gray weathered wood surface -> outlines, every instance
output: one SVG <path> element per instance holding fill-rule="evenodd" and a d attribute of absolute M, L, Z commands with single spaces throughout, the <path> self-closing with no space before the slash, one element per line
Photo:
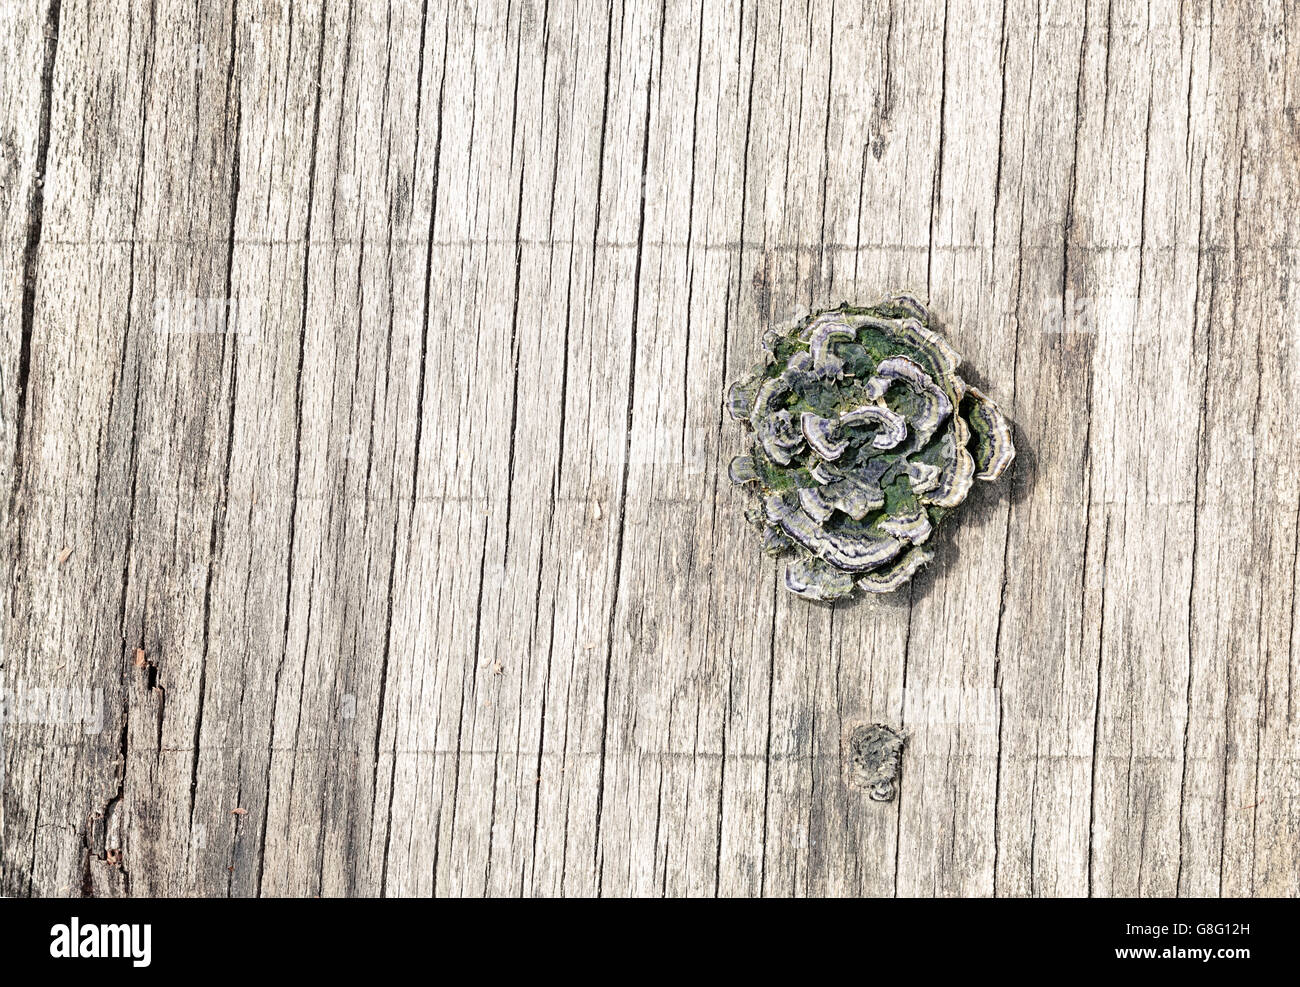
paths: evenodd
<path fill-rule="evenodd" d="M 0 5 L 0 334 L 4 550 L 3 674 L 12 713 L 4 729 L 3 892 L 18 895 L 1292 895 L 1300 893 L 1300 666 L 1294 644 L 1300 503 L 1300 9 L 1295 2 L 774 0 L 216 3 L 8 0 Z M 795 308 L 907 289 L 930 299 L 967 363 L 1015 419 L 1021 454 L 1013 480 L 984 490 L 910 591 L 831 610 L 788 597 L 756 548 L 721 469 L 741 441 L 719 408 L 726 381 L 757 358 L 760 332 Z M 854 724 L 879 719 L 910 731 L 899 799 L 880 805 L 845 785 L 841 738 Z M 33 689 L 66 689 L 102 702 L 95 724 L 14 715 Z"/>

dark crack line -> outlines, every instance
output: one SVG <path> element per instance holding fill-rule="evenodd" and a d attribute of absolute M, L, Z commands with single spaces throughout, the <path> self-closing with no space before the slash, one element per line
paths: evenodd
<path fill-rule="evenodd" d="M 233 303 L 233 261 L 237 228 L 240 187 L 240 143 L 242 120 L 242 102 L 236 96 L 231 173 L 230 238 L 226 252 L 225 309 L 227 322 L 223 336 L 223 363 L 227 340 L 230 345 L 230 382 L 227 404 L 228 417 L 225 456 L 219 502 L 214 507 L 210 530 L 203 605 L 202 643 L 200 660 L 190 777 L 189 832 L 193 830 L 210 640 L 212 592 L 219 536 L 228 505 L 234 439 L 238 376 L 238 338 L 228 325 Z M 231 8 L 231 43 L 226 82 L 227 113 L 235 84 L 235 67 L 237 54 L 238 6 L 236 1 Z"/>
<path fill-rule="evenodd" d="M 434 147 L 429 233 L 427 242 L 420 357 L 415 422 L 410 514 L 408 521 L 408 535 L 414 527 L 420 469 L 423 415 L 428 357 L 428 329 L 431 295 L 432 250 L 437 213 L 443 130 L 443 113 L 449 33 L 449 12 L 445 25 L 444 44 L 437 107 L 437 134 Z M 379 687 L 377 719 L 373 750 L 375 776 L 377 781 L 380 749 L 386 704 L 392 637 L 392 596 L 395 574 L 397 524 L 399 511 L 394 516 L 394 553 L 390 569 L 389 592 L 389 609 Z M 379 893 L 381 897 L 386 896 L 392 831 L 392 816 L 397 758 L 395 749 L 391 764 Z M 422 79 L 424 51 L 424 23 L 422 19 L 421 37 L 420 74 Z M 427 20 L 427 0 L 424 12 Z M 419 131 L 417 124 L 417 144 Z"/>
<path fill-rule="evenodd" d="M 45 179 L 49 152 L 53 94 L 53 79 L 59 39 L 61 0 L 52 0 L 44 18 L 43 31 L 45 43 L 41 75 L 35 168 L 29 199 L 22 264 L 22 288 L 19 348 L 16 387 L 16 418 L 14 436 L 13 468 L 9 510 L 9 524 L 13 533 L 13 575 L 11 579 L 11 613 L 16 612 L 18 590 L 17 565 L 22 552 L 25 511 L 20 499 L 24 463 L 24 449 L 29 411 L 32 344 L 35 331 L 35 313 L 37 278 L 43 229 L 45 198 Z"/>
<path fill-rule="evenodd" d="M 1187 639 L 1188 655 L 1185 720 L 1182 749 L 1183 759 L 1180 777 L 1179 812 L 1179 853 L 1174 894 L 1180 893 L 1183 867 L 1183 839 L 1186 785 L 1194 677 L 1195 640 L 1194 636 L 1195 586 L 1199 540 L 1199 507 L 1201 496 L 1202 451 L 1206 441 L 1206 420 L 1209 392 L 1209 370 L 1213 314 L 1214 280 L 1212 275 L 1205 334 L 1205 356 L 1202 368 L 1202 390 L 1195 463 L 1190 570 L 1187 611 Z M 1200 306 L 1201 266 L 1198 254 L 1193 303 L 1193 341 L 1194 345 Z M 1203 156 L 1201 170 L 1201 195 L 1198 219 L 1198 238 L 1204 231 L 1204 174 L 1205 160 Z"/>
<path fill-rule="evenodd" d="M 1095 696 L 1092 741 L 1092 761 L 1090 775 L 1089 822 L 1087 873 L 1087 897 L 1094 897 L 1094 853 L 1097 777 L 1099 759 L 1098 748 L 1101 713 L 1102 670 L 1104 651 L 1106 572 L 1108 560 L 1110 520 L 1108 515 L 1105 519 L 1103 534 L 1103 555 L 1101 569 L 1100 601 L 1098 611 L 1099 619 L 1097 669 L 1095 684 Z"/>
<path fill-rule="evenodd" d="M 1077 179 L 1079 144 L 1079 137 L 1082 120 L 1083 79 L 1086 60 L 1085 55 L 1087 46 L 1088 26 L 1088 13 L 1085 5 L 1079 53 L 1079 63 L 1076 84 L 1074 140 L 1070 172 L 1070 179 L 1062 241 L 1062 279 L 1061 283 L 1062 327 L 1067 325 L 1067 300 L 1069 296 L 1069 280 L 1070 240 L 1073 232 L 1075 201 L 1077 190 Z"/>
<path fill-rule="evenodd" d="M 939 118 L 939 142 L 930 205 L 929 241 L 927 253 L 927 299 L 933 301 L 933 252 L 935 236 L 935 224 L 942 195 L 946 127 L 945 123 L 947 96 L 947 72 L 948 4 L 945 0 L 942 31 Z"/>
<path fill-rule="evenodd" d="M 275 675 L 272 699 L 272 748 L 274 748 L 274 712 L 278 702 L 280 680 L 286 658 L 294 585 L 294 558 L 302 458 L 303 386 L 307 332 L 311 245 L 310 238 L 314 212 L 321 102 L 327 7 L 322 4 L 310 159 L 307 181 L 307 202 L 304 231 L 306 239 L 304 246 L 299 347 L 295 385 L 295 450 L 288 537 L 282 651 Z M 259 845 L 256 896 L 261 898 L 264 874 L 266 842 L 269 826 L 268 820 L 274 752 L 268 751 Z"/>
<path fill-rule="evenodd" d="M 608 618 L 602 711 L 600 765 L 596 797 L 595 836 L 593 847 L 593 862 L 596 866 L 598 898 L 603 890 L 603 869 L 600 865 L 601 828 L 606 777 L 610 689 L 615 630 L 622 573 L 622 560 L 626 529 L 626 513 L 631 460 L 636 381 L 637 347 L 639 321 L 646 205 L 646 188 L 651 130 L 652 97 L 654 93 L 654 64 L 652 60 L 647 80 L 638 228 L 638 246 L 634 268 L 624 449 L 614 564 L 614 578 Z M 661 63 L 665 30 L 664 1 L 660 14 L 660 59 Z"/>

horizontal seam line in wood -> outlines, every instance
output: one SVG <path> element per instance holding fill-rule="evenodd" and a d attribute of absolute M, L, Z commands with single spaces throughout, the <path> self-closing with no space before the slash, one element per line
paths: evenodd
<path fill-rule="evenodd" d="M 837 753 L 748 753 L 700 751 L 606 751 L 606 758 L 675 761 L 725 761 L 839 764 L 843 758 Z M 367 760 L 373 752 L 359 748 L 301 747 L 273 747 L 251 744 L 227 746 L 200 745 L 199 753 L 225 753 L 254 752 L 274 754 L 349 756 Z M 398 748 L 381 754 L 381 762 L 385 756 L 415 756 L 537 759 L 538 750 L 470 750 L 450 748 Z M 989 761 L 997 757 L 996 749 L 951 754 L 948 749 L 928 751 L 923 747 L 907 754 L 914 762 L 919 758 L 931 763 Z M 1003 757 L 1018 763 L 1091 763 L 1092 753 L 1030 753 L 1007 755 Z M 1182 753 L 1133 755 L 1123 750 L 1102 757 L 1102 761 L 1149 764 L 1182 764 Z M 601 751 L 543 751 L 539 752 L 543 760 L 595 760 L 601 757 Z M 162 754 L 193 754 L 192 746 L 133 749 L 129 758 L 136 760 Z M 46 751 L 84 749 L 85 745 L 69 741 L 56 743 L 44 741 L 31 745 Z M 1259 758 L 1262 765 L 1290 766 L 1294 759 L 1281 755 Z M 1192 763 L 1220 763 L 1224 752 L 1216 751 L 1211 754 L 1192 756 Z M 1287 800 L 1300 800 L 1300 793 L 1286 795 Z"/>
<path fill-rule="evenodd" d="M 741 252 L 755 251 L 765 254 L 820 254 L 826 252 L 900 251 L 921 254 L 935 253 L 995 252 L 1013 257 L 1032 252 L 1060 253 L 1061 239 L 1056 237 L 1039 244 L 1029 243 L 994 247 L 985 243 L 904 243 L 882 242 L 844 243 L 840 242 L 720 241 L 655 240 L 645 243 L 642 248 Z M 509 248 L 527 247 L 592 249 L 591 240 L 491 237 L 428 241 L 426 237 L 391 237 L 377 236 L 337 237 L 319 239 L 238 237 L 233 240 L 234 247 L 283 246 L 341 247 L 346 246 L 412 246 L 442 248 L 492 247 Z M 1072 239 L 1069 250 L 1076 253 L 1142 252 L 1145 256 L 1157 253 L 1216 254 L 1298 251 L 1300 244 L 1281 241 L 1242 244 L 1185 242 L 1173 244 L 1143 243 L 1083 243 Z M 232 240 L 214 235 L 210 237 L 72 238 L 42 237 L 41 247 L 174 246 L 229 248 Z M 595 249 L 635 251 L 636 241 L 596 241 Z M 16 237 L 0 238 L 0 243 L 10 246 L 21 243 Z"/>
<path fill-rule="evenodd" d="M 290 494 L 258 494 L 254 508 L 267 508 L 287 505 L 295 500 L 299 503 L 317 504 L 345 502 L 374 505 L 395 504 L 477 504 L 505 508 L 505 496 L 461 495 L 422 495 L 415 498 L 351 494 L 340 495 L 332 492 L 324 494 L 300 495 L 295 498 Z M 80 500 L 110 503 L 130 500 L 127 494 L 112 495 L 70 492 L 43 492 L 26 490 L 21 497 L 29 505 L 36 501 L 72 504 Z M 1129 498 L 1111 497 L 1091 500 L 1094 505 L 1166 507 L 1191 507 L 1197 502 L 1194 496 L 1173 498 Z M 1200 504 L 1219 507 L 1280 504 L 1295 509 L 1295 496 L 1278 495 L 1275 499 L 1264 496 L 1244 498 L 1201 496 Z M 644 493 L 632 491 L 628 501 L 670 505 L 698 504 L 698 496 L 667 496 L 660 492 Z M 615 496 L 610 494 L 599 495 L 545 498 L 540 502 L 547 504 L 604 504 Z M 213 506 L 214 500 L 197 500 L 187 509 L 206 513 Z M 172 502 L 153 500 L 151 514 L 157 515 Z M 237 505 L 247 504 L 250 497 L 233 495 L 228 502 Z M 704 479 L 695 479 L 683 485 L 693 486 L 702 483 Z"/>

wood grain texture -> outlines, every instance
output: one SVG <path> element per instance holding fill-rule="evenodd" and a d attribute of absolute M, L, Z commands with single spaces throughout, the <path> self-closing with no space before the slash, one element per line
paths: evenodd
<path fill-rule="evenodd" d="M 1300 219 L 1300 7 L 1283 2 L 735 0 L 606 4 L 572 0 L 159 3 L 0 3 L 4 82 L 0 90 L 0 508 L 4 513 L 3 893 L 13 895 L 1300 895 L 1300 597 Z M 789 596 L 755 545 L 724 472 L 742 437 L 720 408 L 726 383 L 758 358 L 761 331 L 799 307 L 871 300 L 898 288 L 929 298 L 971 371 L 1015 420 L 1020 456 L 1011 480 L 981 490 L 929 569 L 901 594 L 827 609 Z M 909 732 L 898 800 L 881 804 L 846 784 L 843 742 L 853 725 L 879 720 Z M 87 697 L 87 723 L 40 713 L 35 688 Z"/>

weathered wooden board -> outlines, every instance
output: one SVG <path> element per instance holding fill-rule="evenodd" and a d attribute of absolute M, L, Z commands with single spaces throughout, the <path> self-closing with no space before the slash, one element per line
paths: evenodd
<path fill-rule="evenodd" d="M 3 893 L 15 895 L 1297 895 L 1300 891 L 1300 665 L 1294 645 L 1300 530 L 1300 36 L 1296 3 L 740 0 L 603 4 L 572 1 L 157 4 L 36 0 L 1 5 L 0 170 L 0 404 L 4 547 Z M 798 307 L 871 299 L 898 288 L 929 298 L 973 372 L 1015 419 L 1021 454 L 1012 481 L 981 490 L 933 567 L 899 595 L 826 609 L 790 597 L 754 544 L 722 468 L 742 441 L 720 409 L 725 384 L 758 357 L 760 332 Z M 910 733 L 899 798 L 878 804 L 845 784 L 843 738 L 855 724 L 878 720 Z"/>

